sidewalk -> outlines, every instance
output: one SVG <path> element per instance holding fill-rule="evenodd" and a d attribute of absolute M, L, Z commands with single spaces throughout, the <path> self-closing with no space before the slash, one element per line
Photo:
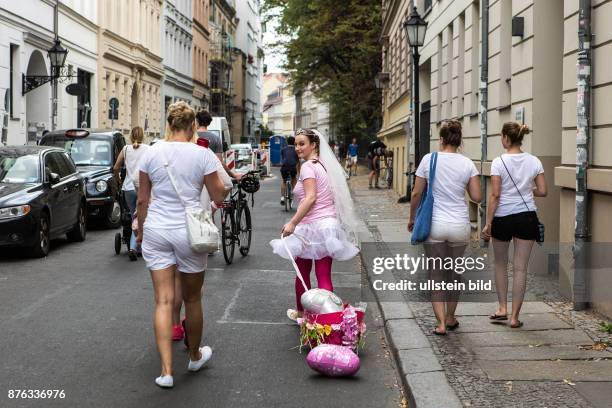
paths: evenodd
<path fill-rule="evenodd" d="M 460 303 L 457 314 L 462 326 L 445 336 L 434 336 L 431 331 L 435 325 L 435 318 L 429 302 L 408 301 L 405 291 L 399 301 L 378 300 L 384 316 L 386 332 L 400 371 L 412 407 L 594 407 L 609 407 L 612 400 L 612 349 L 600 343 L 612 344 L 612 337 L 596 329 L 601 318 L 589 312 L 573 312 L 570 304 L 560 299 L 541 301 L 532 293 L 523 307 L 521 316 L 526 323 L 522 329 L 511 329 L 507 326 L 491 324 L 487 316 L 495 310 L 496 303 L 470 302 Z M 387 244 L 405 243 L 409 246 L 409 234 L 406 229 L 410 204 L 397 204 L 397 196 L 392 190 L 369 190 L 365 168 L 360 168 L 358 176 L 352 177 L 349 181 L 359 215 L 365 222 L 375 246 L 377 253 L 362 250 L 362 258 L 365 268 L 371 268 L 373 257 L 394 255 Z"/>

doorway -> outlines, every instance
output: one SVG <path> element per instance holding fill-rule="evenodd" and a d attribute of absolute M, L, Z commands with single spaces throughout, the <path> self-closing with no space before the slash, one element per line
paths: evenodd
<path fill-rule="evenodd" d="M 51 87 L 50 82 L 30 91 L 25 95 L 26 105 L 27 143 L 34 144 L 42 137 L 42 131 L 50 129 L 50 121 L 51 117 L 50 110 L 51 94 L 50 96 Z M 25 75 L 32 76 L 46 76 L 48 75 L 44 57 L 40 51 L 36 50 L 31 54 Z"/>

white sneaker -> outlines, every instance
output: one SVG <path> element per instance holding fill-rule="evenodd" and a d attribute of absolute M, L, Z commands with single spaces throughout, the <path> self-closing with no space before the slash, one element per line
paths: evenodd
<path fill-rule="evenodd" d="M 155 378 L 155 382 L 159 387 L 164 388 L 172 388 L 173 386 L 173 376 L 169 375 L 165 375 Z"/>
<path fill-rule="evenodd" d="M 200 351 L 202 356 L 200 360 L 196 361 L 191 361 L 190 359 L 188 366 L 188 370 L 194 372 L 198 371 L 209 361 L 212 356 L 212 349 L 208 346 L 204 346 L 199 348 L 199 352 Z"/>

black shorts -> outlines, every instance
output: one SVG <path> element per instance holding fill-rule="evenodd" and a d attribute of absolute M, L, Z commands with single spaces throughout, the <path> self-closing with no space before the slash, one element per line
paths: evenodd
<path fill-rule="evenodd" d="M 285 180 L 289 178 L 289 177 L 294 178 L 297 176 L 297 170 L 295 166 L 289 167 L 282 166 L 280 172 L 281 170 L 281 175 L 283 180 Z"/>
<path fill-rule="evenodd" d="M 526 240 L 536 240 L 538 233 L 538 219 L 535 211 L 529 211 L 501 217 L 494 217 L 492 222 L 491 231 L 491 236 L 497 240 L 508 242 L 515 238 Z"/>

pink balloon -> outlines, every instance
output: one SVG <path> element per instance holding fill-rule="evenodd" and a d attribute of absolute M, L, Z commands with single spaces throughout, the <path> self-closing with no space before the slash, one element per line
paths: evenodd
<path fill-rule="evenodd" d="M 360 359 L 350 348 L 338 345 L 328 344 L 320 344 L 309 352 L 306 361 L 310 368 L 324 375 L 333 377 L 354 375 L 360 369 Z"/>

